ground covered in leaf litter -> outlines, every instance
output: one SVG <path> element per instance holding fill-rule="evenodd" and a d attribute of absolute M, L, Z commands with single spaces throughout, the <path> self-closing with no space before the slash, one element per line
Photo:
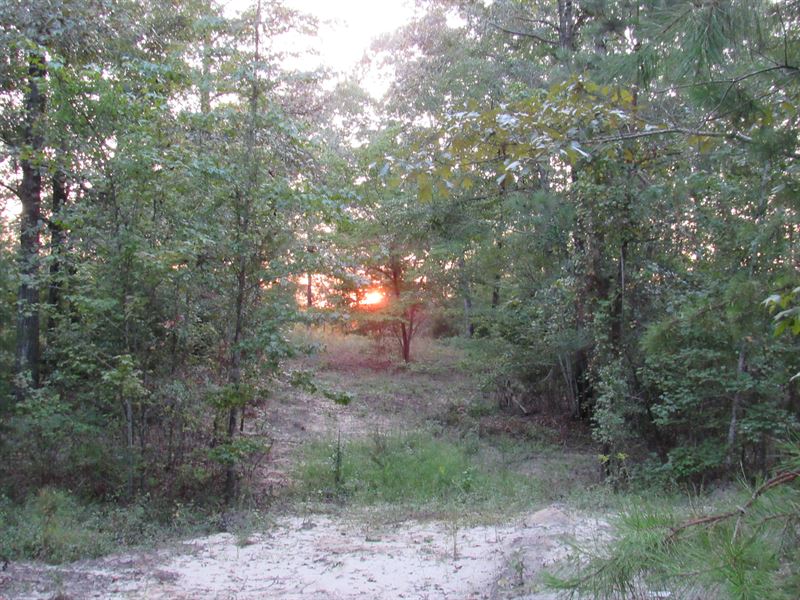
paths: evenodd
<path fill-rule="evenodd" d="M 48 566 L 36 563 L 12 563 L 0 575 L 0 599 L 27 598 L 34 600 L 123 599 L 182 599 L 197 598 L 249 600 L 275 598 L 291 600 L 433 599 L 548 600 L 556 596 L 541 589 L 537 575 L 568 555 L 571 540 L 588 541 L 607 536 L 608 526 L 604 521 L 577 513 L 558 503 L 491 525 L 469 525 L 452 519 L 370 518 L 362 511 L 280 516 L 261 532 L 245 535 L 222 533 L 151 551 L 134 552 L 60 566 Z M 384 365 L 361 364 L 362 349 L 337 348 L 336 352 L 296 367 L 318 369 L 323 384 L 339 392 L 346 388 L 357 400 L 345 409 L 313 395 L 286 391 L 270 401 L 251 419 L 267 427 L 274 444 L 270 459 L 258 470 L 259 484 L 265 494 L 290 484 L 292 459 L 302 442 L 338 435 L 349 436 L 411 429 L 475 400 L 476 385 L 445 364 L 457 356 L 445 356 L 444 368 L 413 372 L 397 371 L 389 378 Z"/>

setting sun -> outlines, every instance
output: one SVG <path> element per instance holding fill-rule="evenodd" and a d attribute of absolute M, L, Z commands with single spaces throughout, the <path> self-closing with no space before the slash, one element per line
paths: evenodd
<path fill-rule="evenodd" d="M 360 302 L 361 305 L 375 305 L 383 302 L 385 298 L 384 294 L 379 290 L 368 290 L 364 295 Z"/>

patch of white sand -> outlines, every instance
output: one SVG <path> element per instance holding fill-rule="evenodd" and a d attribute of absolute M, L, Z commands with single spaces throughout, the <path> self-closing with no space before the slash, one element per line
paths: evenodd
<path fill-rule="evenodd" d="M 606 528 L 602 522 L 569 514 L 561 507 L 549 507 L 507 525 L 458 528 L 453 523 L 408 521 L 391 526 L 369 526 L 327 516 L 281 518 L 267 533 L 253 535 L 244 540 L 227 533 L 188 541 L 178 552 L 120 556 L 58 568 L 36 565 L 39 577 L 30 578 L 29 589 L 14 592 L 0 584 L 0 598 L 49 598 L 58 591 L 68 598 L 175 600 L 190 598 L 252 600 L 276 599 L 295 600 L 447 599 L 470 600 L 520 597 L 525 589 L 525 599 L 551 598 L 550 593 L 533 594 L 524 586 L 541 570 L 566 555 L 565 537 L 588 538 Z M 12 564 L 22 574 L 34 564 Z"/>

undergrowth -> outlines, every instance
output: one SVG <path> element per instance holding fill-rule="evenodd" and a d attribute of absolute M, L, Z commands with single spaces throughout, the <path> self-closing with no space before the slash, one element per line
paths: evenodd
<path fill-rule="evenodd" d="M 296 470 L 297 492 L 308 499 L 331 500 L 364 505 L 390 503 L 399 507 L 442 509 L 468 507 L 471 512 L 505 510 L 532 505 L 544 497 L 538 479 L 523 476 L 501 465 L 489 464 L 481 460 L 476 446 L 468 441 L 455 441 L 435 437 L 428 431 L 406 434 L 375 434 L 371 438 L 350 441 L 338 440 L 311 443 L 306 447 L 304 457 Z"/>
<path fill-rule="evenodd" d="M 63 563 L 86 558 L 95 558 L 128 548 L 151 545 L 183 535 L 196 535 L 208 533 L 219 520 L 190 506 L 180 504 L 160 505 L 145 497 L 130 505 L 88 504 L 66 491 L 47 487 L 41 489 L 20 505 L 0 495 L 0 556 L 7 560 L 39 560 L 53 564 Z"/>
<path fill-rule="evenodd" d="M 711 600 L 720 599 L 749 600 L 788 600 L 800 597 L 800 578 L 796 571 L 800 553 L 800 471 L 797 464 L 782 470 L 771 479 L 754 486 L 746 485 L 714 497 L 645 499 L 631 495 L 625 498 L 615 522 L 613 539 L 595 547 L 576 547 L 573 556 L 548 578 L 549 587 L 578 596 L 601 599 L 646 598 L 661 597 Z"/>

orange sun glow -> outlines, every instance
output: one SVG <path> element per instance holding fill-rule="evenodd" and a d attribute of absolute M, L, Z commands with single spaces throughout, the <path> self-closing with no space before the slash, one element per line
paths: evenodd
<path fill-rule="evenodd" d="M 360 302 L 361 305 L 375 305 L 380 303 L 384 301 L 384 294 L 379 290 L 368 290 L 364 295 Z"/>

